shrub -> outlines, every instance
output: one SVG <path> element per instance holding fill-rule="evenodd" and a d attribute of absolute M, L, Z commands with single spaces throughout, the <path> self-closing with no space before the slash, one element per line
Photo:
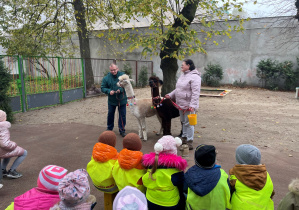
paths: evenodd
<path fill-rule="evenodd" d="M 13 116 L 12 109 L 10 105 L 10 99 L 8 95 L 8 91 L 10 86 L 10 82 L 12 82 L 12 77 L 7 68 L 4 65 L 4 63 L 1 58 L 0 61 L 0 109 L 6 112 L 7 116 L 7 121 L 12 122 L 13 122 Z"/>
<path fill-rule="evenodd" d="M 257 72 L 256 76 L 261 79 L 262 85 L 262 86 L 268 89 L 275 90 L 277 90 L 279 87 L 279 81 L 281 74 L 279 62 L 275 60 L 269 59 L 265 60 L 262 60 L 258 63 L 257 68 Z"/>
<path fill-rule="evenodd" d="M 296 68 L 298 69 L 293 70 L 293 63 L 290 61 L 286 61 L 282 63 L 281 62 L 280 67 L 282 70 L 284 81 L 284 89 L 287 90 L 294 90 L 297 86 L 298 88 L 299 81 L 298 83 L 299 73 L 299 67 Z M 297 65 L 299 65 L 299 59 L 297 56 Z"/>
<path fill-rule="evenodd" d="M 123 72 L 129 76 L 131 79 L 132 73 L 132 68 L 130 64 L 129 63 L 125 63 L 123 67 Z"/>
<path fill-rule="evenodd" d="M 141 87 L 145 87 L 147 85 L 148 81 L 148 71 L 146 66 L 142 66 L 141 69 L 141 70 L 138 77 L 138 86 Z"/>
<path fill-rule="evenodd" d="M 215 87 L 220 86 L 220 81 L 222 80 L 223 76 L 223 71 L 222 67 L 218 64 L 208 64 L 206 68 L 205 69 L 205 73 L 203 75 L 202 80 L 204 84 L 208 86 L 212 86 Z"/>
<path fill-rule="evenodd" d="M 242 88 L 246 87 L 247 84 L 246 81 L 242 82 L 240 78 L 240 81 L 235 80 L 233 83 L 233 87 L 234 86 Z"/>

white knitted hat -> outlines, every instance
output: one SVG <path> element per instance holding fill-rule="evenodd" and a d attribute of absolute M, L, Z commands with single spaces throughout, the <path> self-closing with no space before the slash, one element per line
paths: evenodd
<path fill-rule="evenodd" d="M 169 154 L 177 154 L 177 147 L 183 144 L 180 138 L 176 137 L 174 138 L 173 136 L 167 135 L 168 136 L 164 136 L 158 140 L 158 142 L 154 145 L 154 149 L 157 155 L 158 154 L 161 152 Z"/>

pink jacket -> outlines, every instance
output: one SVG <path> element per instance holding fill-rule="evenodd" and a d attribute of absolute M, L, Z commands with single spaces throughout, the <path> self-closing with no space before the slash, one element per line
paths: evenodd
<path fill-rule="evenodd" d="M 58 192 L 51 191 L 39 188 L 36 187 L 19 196 L 14 199 L 14 210 L 48 210 L 58 202 L 60 201 L 59 194 Z"/>
<path fill-rule="evenodd" d="M 171 98 L 176 100 L 176 104 L 182 109 L 186 109 L 190 107 L 195 108 L 193 109 L 198 109 L 199 105 L 199 101 L 201 84 L 201 80 L 200 71 L 199 73 L 197 69 L 195 69 L 191 71 L 189 70 L 187 71 L 182 73 L 178 80 L 176 84 L 176 89 L 172 91 L 172 92 L 168 94 Z"/>
<path fill-rule="evenodd" d="M 11 123 L 7 121 L 2 121 L 4 122 L 0 122 L 0 158 L 8 158 L 12 157 L 19 156 L 23 155 L 24 151 L 24 149 L 16 145 L 18 144 L 14 143 L 16 142 L 10 141 L 10 135 L 9 128 L 11 127 Z"/>

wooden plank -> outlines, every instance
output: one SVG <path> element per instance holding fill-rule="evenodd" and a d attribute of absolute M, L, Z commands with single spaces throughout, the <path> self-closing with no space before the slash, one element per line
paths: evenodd
<path fill-rule="evenodd" d="M 115 196 L 116 198 L 117 193 L 110 194 L 106 193 L 104 193 L 104 210 L 112 210 L 113 208 L 113 203 Z"/>

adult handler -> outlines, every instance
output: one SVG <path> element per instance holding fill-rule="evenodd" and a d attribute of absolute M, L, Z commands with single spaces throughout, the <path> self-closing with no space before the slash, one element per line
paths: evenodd
<path fill-rule="evenodd" d="M 124 74 L 124 73 L 119 71 L 118 67 L 116 64 L 112 63 L 109 67 L 110 71 L 107 76 L 104 77 L 102 81 L 101 87 L 101 91 L 106 94 L 108 95 L 108 107 L 107 126 L 107 130 L 113 130 L 114 126 L 114 122 L 115 114 L 116 107 L 118 107 L 119 116 L 118 125 L 120 134 L 123 138 L 126 134 L 125 132 L 126 118 L 126 109 L 127 97 L 124 89 L 120 87 L 117 86 L 118 78 L 120 76 Z"/>

